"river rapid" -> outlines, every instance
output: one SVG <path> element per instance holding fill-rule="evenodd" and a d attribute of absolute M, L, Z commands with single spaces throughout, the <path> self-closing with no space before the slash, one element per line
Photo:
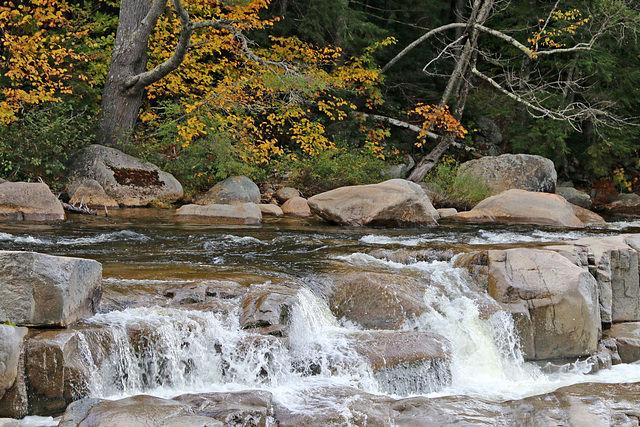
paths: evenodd
<path fill-rule="evenodd" d="M 169 397 L 187 393 L 231 391 L 258 389 L 272 392 L 276 401 L 293 412 L 350 411 L 341 397 L 318 391 L 351 387 L 375 395 L 396 397 L 419 396 L 472 396 L 498 402 L 519 399 L 550 392 L 567 385 L 589 382 L 611 383 L 640 382 L 640 364 L 622 364 L 590 375 L 591 366 L 584 360 L 554 367 L 524 362 L 511 316 L 502 311 L 484 317 L 477 302 L 485 297 L 470 281 L 466 271 L 454 267 L 452 261 L 436 255 L 446 253 L 453 255 L 479 248 L 500 248 L 533 246 L 594 236 L 640 233 L 640 221 L 621 221 L 579 231 L 525 226 L 512 227 L 443 225 L 435 228 L 399 229 L 337 227 L 312 219 L 266 218 L 260 226 L 230 226 L 175 221 L 168 210 L 124 209 L 105 216 L 70 215 L 66 222 L 45 224 L 0 224 L 0 250 L 19 250 L 93 259 L 102 263 L 104 292 L 101 312 L 81 325 L 108 329 L 112 340 L 118 343 L 107 364 L 95 368 L 88 396 L 113 399 L 142 394 Z M 379 374 L 350 345 L 347 336 L 367 332 L 359 325 L 334 317 L 327 303 L 326 274 L 338 269 L 409 274 L 424 279 L 424 313 L 405 321 L 403 330 L 435 332 L 449 339 L 452 349 L 450 380 L 444 386 L 434 374 L 417 368 Z M 238 307 L 229 306 L 226 310 L 198 310 L 168 305 L 164 294 L 170 289 L 211 280 L 226 280 L 245 285 L 294 281 L 303 284 L 292 312 L 287 347 L 277 340 L 256 340 L 254 345 L 245 344 L 258 334 L 240 327 Z M 399 263 L 370 255 L 376 248 L 392 253 L 410 250 L 436 254 L 432 258 Z M 138 328 L 148 335 L 147 346 L 142 350 L 129 341 L 130 330 Z M 29 417 L 24 425 L 57 425 L 54 419 Z M 96 350 L 90 334 L 86 336 L 87 361 Z M 313 376 L 300 367 L 314 365 Z"/>

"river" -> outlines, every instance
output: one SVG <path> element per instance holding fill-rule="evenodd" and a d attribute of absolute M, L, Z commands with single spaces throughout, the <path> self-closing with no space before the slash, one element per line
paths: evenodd
<path fill-rule="evenodd" d="M 319 220 L 268 218 L 259 226 L 231 226 L 175 221 L 168 210 L 124 209 L 105 216 L 69 215 L 69 220 L 60 223 L 38 224 L 5 223 L 0 226 L 0 249 L 29 251 L 94 259 L 103 264 L 103 310 L 83 325 L 105 327 L 118 345 L 105 366 L 96 367 L 90 386 L 90 396 L 114 399 L 143 393 L 167 397 L 184 393 L 262 389 L 272 392 L 276 401 L 293 411 L 322 411 L 329 405 L 339 412 L 344 402 L 313 391 L 327 388 L 354 387 L 364 392 L 395 397 L 461 395 L 504 401 L 550 392 L 560 387 L 583 382 L 640 382 L 640 365 L 618 365 L 591 375 L 585 361 L 554 367 L 524 362 L 511 317 L 502 311 L 485 317 L 477 305 L 479 291 L 471 284 L 466 273 L 436 254 L 455 254 L 479 248 L 523 246 L 624 233 L 640 233 L 640 221 L 622 221 L 577 231 L 525 226 L 511 227 L 442 225 L 436 228 L 410 229 L 355 228 L 331 226 Z M 376 374 L 344 337 L 364 332 L 359 325 L 333 317 L 326 300 L 326 274 L 337 269 L 350 269 L 415 275 L 436 286 L 424 286 L 424 305 L 428 308 L 422 315 L 406 320 L 403 330 L 436 332 L 446 337 L 452 345 L 451 380 L 442 385 L 432 372 L 413 370 Z M 231 280 L 243 286 L 262 283 L 292 281 L 304 284 L 292 314 L 288 343 L 285 347 L 279 340 L 246 342 L 259 335 L 240 327 L 238 310 L 197 310 L 167 305 L 164 295 L 168 289 L 199 283 L 206 280 Z M 399 263 L 370 255 L 375 248 L 393 253 L 408 250 L 434 254 L 433 258 Z M 149 337 L 143 350 L 128 339 L 131 329 L 141 328 Z M 29 425 L 56 425 L 56 420 L 31 416 Z M 96 350 L 87 334 L 87 361 Z M 299 368 L 314 365 L 313 376 Z"/>

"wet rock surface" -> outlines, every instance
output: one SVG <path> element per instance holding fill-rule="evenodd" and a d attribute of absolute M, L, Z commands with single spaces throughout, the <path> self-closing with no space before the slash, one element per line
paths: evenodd
<path fill-rule="evenodd" d="M 422 303 L 423 290 L 415 278 L 385 273 L 360 273 L 354 272 L 334 276 L 332 288 L 329 298 L 329 306 L 334 315 L 339 319 L 344 319 L 355 323 L 366 329 L 401 329 L 407 317 L 418 316 L 424 309 Z"/>

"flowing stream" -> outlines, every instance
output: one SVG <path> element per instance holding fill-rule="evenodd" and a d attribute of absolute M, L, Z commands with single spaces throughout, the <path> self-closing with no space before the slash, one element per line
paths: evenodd
<path fill-rule="evenodd" d="M 524 361 L 511 316 L 501 311 L 483 315 L 479 302 L 488 297 L 472 284 L 465 270 L 454 268 L 452 260 L 431 260 L 400 263 L 372 257 L 369 253 L 375 248 L 397 253 L 406 249 L 458 253 L 481 247 L 508 247 L 564 241 L 584 237 L 640 232 L 640 221 L 610 223 L 602 227 L 578 231 L 523 227 L 442 226 L 431 229 L 386 229 L 334 227 L 315 220 L 267 219 L 261 226 L 227 226 L 174 222 L 165 210 L 119 210 L 109 217 L 70 216 L 70 220 L 59 224 L 4 224 L 0 226 L 0 249 L 30 251 L 95 259 L 103 264 L 105 310 L 84 322 L 82 340 L 85 363 L 93 367 L 89 395 L 113 399 L 144 393 L 166 397 L 187 393 L 264 389 L 272 392 L 276 401 L 294 411 L 311 411 L 342 402 L 314 395 L 313 389 L 353 387 L 369 393 L 396 396 L 425 395 L 429 396 L 466 395 L 497 401 L 516 399 L 549 392 L 563 386 L 583 382 L 619 382 L 640 381 L 640 365 L 619 365 L 592 375 L 586 361 L 548 369 Z M 376 372 L 351 344 L 350 338 L 366 332 L 359 325 L 334 317 L 327 304 L 322 277 L 337 268 L 413 275 L 424 283 L 423 314 L 406 320 L 403 330 L 434 332 L 446 337 L 453 347 L 449 381 L 443 383 L 436 369 L 425 369 L 419 365 L 398 371 Z M 288 342 L 241 328 L 238 302 L 230 298 L 228 310 L 210 311 L 169 306 L 161 296 L 169 288 L 199 283 L 204 280 L 232 280 L 244 286 L 290 280 L 302 283 L 292 314 Z M 33 425 L 49 425 L 46 420 L 33 418 Z"/>

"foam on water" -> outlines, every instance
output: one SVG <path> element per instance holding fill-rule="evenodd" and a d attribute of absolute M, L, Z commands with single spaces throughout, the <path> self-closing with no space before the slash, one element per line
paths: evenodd
<path fill-rule="evenodd" d="M 480 230 L 477 236 L 469 239 L 468 243 L 474 245 L 500 244 L 534 242 L 557 242 L 571 240 L 576 240 L 589 235 L 589 233 L 582 231 L 578 231 L 552 232 L 540 230 L 534 230 L 525 234 L 516 232 Z"/>
<path fill-rule="evenodd" d="M 376 234 L 370 234 L 360 238 L 360 242 L 368 244 L 381 245 L 399 245 L 412 247 L 421 246 L 433 242 L 441 242 L 452 243 L 456 242 L 456 238 L 449 236 L 427 236 L 425 235 L 417 237 L 397 236 L 392 236 Z"/>

